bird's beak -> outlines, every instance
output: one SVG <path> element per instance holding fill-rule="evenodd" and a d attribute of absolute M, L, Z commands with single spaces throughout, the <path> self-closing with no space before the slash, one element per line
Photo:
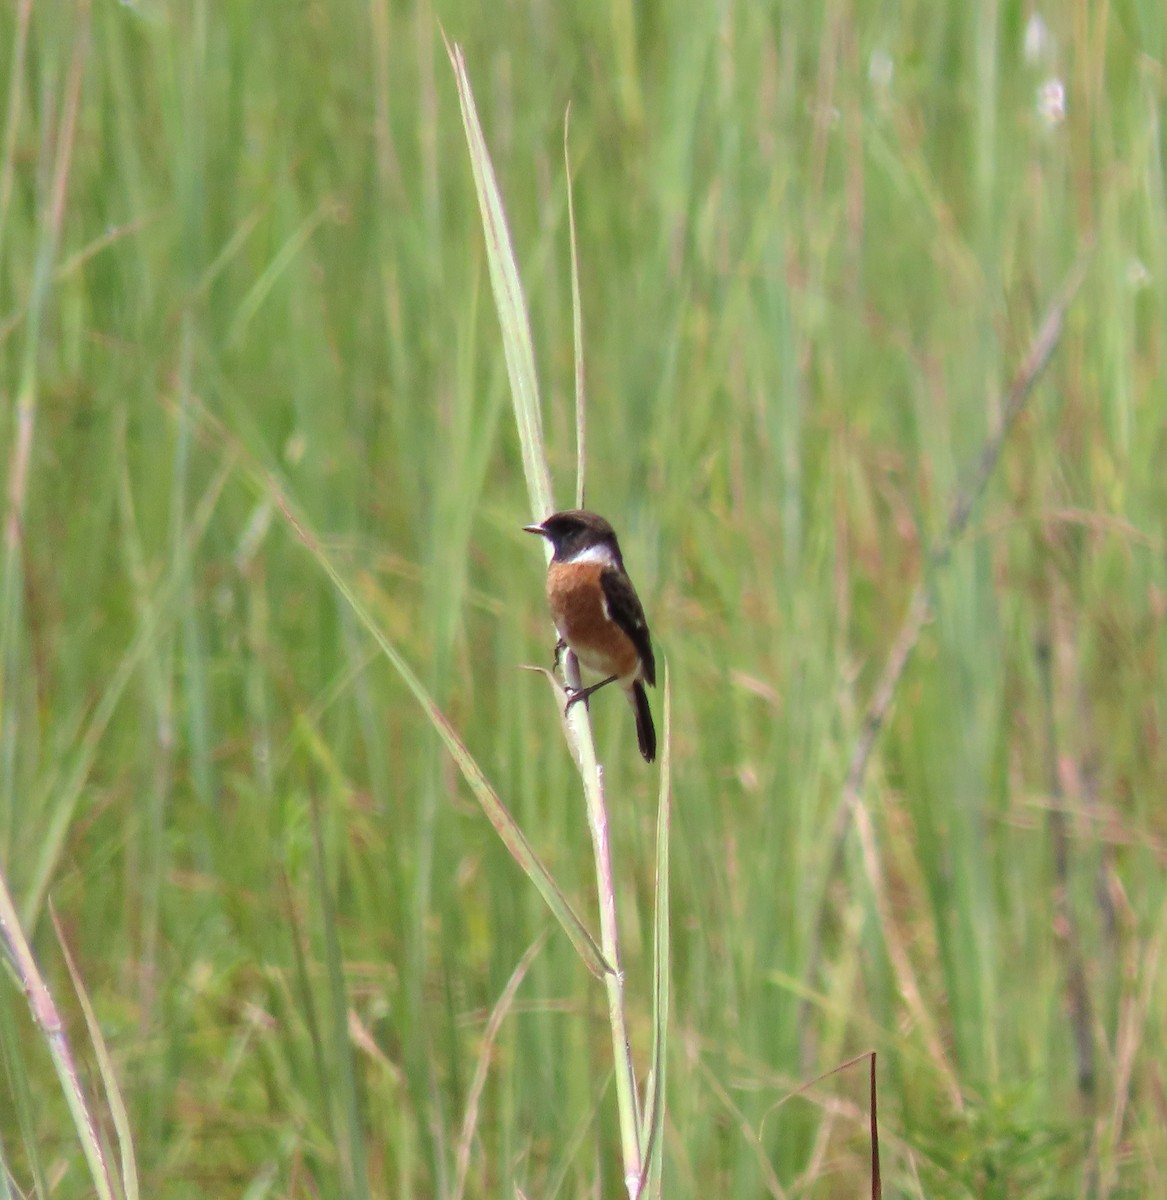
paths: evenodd
<path fill-rule="evenodd" d="M 542 536 L 546 536 L 546 532 L 541 524 L 535 524 L 522 527 L 523 531 L 535 534 Z"/>

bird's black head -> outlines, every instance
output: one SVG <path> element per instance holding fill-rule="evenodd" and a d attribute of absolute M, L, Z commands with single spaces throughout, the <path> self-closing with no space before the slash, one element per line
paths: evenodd
<path fill-rule="evenodd" d="M 622 560 L 616 535 L 611 525 L 601 516 L 587 510 L 577 509 L 558 512 L 546 518 L 541 524 L 525 526 L 526 531 L 538 534 L 550 542 L 553 549 L 553 560 L 557 562 L 573 561 L 590 552 L 601 558 L 607 558 L 622 568 Z"/>

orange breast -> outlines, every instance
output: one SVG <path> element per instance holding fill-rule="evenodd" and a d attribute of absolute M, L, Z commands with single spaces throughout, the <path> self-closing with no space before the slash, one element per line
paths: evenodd
<path fill-rule="evenodd" d="M 624 680 L 632 680 L 639 672 L 639 656 L 631 640 L 606 614 L 600 576 L 604 567 L 598 563 L 552 564 L 547 577 L 547 596 L 553 620 L 561 636 L 586 668 L 602 675 L 615 675 Z"/>

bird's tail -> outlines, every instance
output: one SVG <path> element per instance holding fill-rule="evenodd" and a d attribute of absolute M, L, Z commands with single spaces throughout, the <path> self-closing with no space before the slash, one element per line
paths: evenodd
<path fill-rule="evenodd" d="M 629 700 L 635 712 L 639 749 L 645 761 L 651 762 L 655 760 L 657 744 L 656 733 L 645 688 L 642 682 L 636 681 L 628 693 Z"/>

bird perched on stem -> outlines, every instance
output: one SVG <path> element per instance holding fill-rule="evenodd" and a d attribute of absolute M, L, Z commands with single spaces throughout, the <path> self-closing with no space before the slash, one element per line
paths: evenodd
<path fill-rule="evenodd" d="M 607 520 L 593 512 L 579 509 L 554 513 L 539 524 L 522 527 L 548 540 L 554 550 L 546 576 L 546 592 L 552 618 L 560 637 L 560 647 L 570 648 L 581 665 L 605 678 L 588 687 L 569 691 L 565 716 L 573 705 L 613 682 L 620 683 L 635 713 L 639 749 L 646 762 L 655 760 L 656 734 L 644 684 L 655 686 L 655 665 L 649 630 L 641 602 L 626 571 L 615 532 Z"/>

